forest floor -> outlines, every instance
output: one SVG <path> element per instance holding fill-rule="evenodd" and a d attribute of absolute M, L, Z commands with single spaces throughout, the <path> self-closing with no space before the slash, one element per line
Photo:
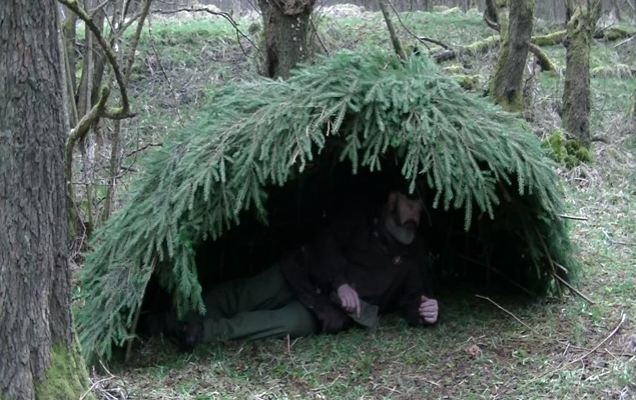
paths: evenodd
<path fill-rule="evenodd" d="M 592 58 L 592 67 L 606 66 L 592 78 L 593 135 L 604 139 L 593 143 L 593 163 L 559 171 L 564 181 L 568 214 L 582 219 L 571 220 L 572 237 L 584 270 L 574 285 L 585 298 L 567 290 L 563 296 L 531 300 L 497 296 L 479 298 L 475 292 L 453 288 L 440 292 L 441 320 L 433 329 L 413 329 L 397 318 L 384 318 L 375 333 L 357 329 L 339 334 L 288 340 L 283 339 L 246 343 L 236 342 L 199 347 L 194 353 L 179 353 L 173 345 L 157 338 L 135 350 L 132 363 L 110 367 L 111 374 L 96 375 L 96 394 L 125 393 L 135 399 L 413 399 L 438 398 L 467 399 L 636 399 L 636 132 L 626 129 L 624 119 L 636 80 L 619 65 L 636 65 L 636 43 L 614 48 L 616 43 L 596 42 Z M 194 19 L 178 21 L 165 20 L 153 22 L 141 45 L 139 62 L 134 72 L 132 91 L 139 117 L 128 126 L 129 141 L 152 143 L 161 141 L 162 136 L 188 122 L 204 99 L 226 81 L 255 76 L 257 63 L 250 44 L 243 39 L 246 55 L 236 43 L 236 33 L 222 20 Z M 450 12 L 445 14 L 407 13 L 402 19 L 415 34 L 442 39 L 452 45 L 465 44 L 492 35 L 477 13 Z M 316 20 L 323 43 L 331 51 L 368 45 L 389 46 L 379 15 L 367 14 L 333 19 L 326 16 Z M 533 71 L 528 90 L 528 117 L 538 136 L 545 138 L 559 126 L 557 110 L 563 84 L 563 74 L 548 75 Z M 464 59 L 460 65 L 463 74 L 478 76 L 481 85 L 474 89 L 481 92 L 491 69 L 494 51 L 474 59 Z M 559 67 L 564 67 L 565 53 L 561 45 L 546 49 Z M 402 30 L 406 43 L 417 43 Z M 255 21 L 240 24 L 247 32 Z M 550 31 L 550 27 L 538 24 L 537 31 Z"/>

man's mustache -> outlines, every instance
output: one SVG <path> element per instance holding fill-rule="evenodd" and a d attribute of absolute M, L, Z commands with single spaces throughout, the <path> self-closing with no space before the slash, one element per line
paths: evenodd
<path fill-rule="evenodd" d="M 400 225 L 404 228 L 415 230 L 419 225 L 418 221 L 417 221 L 413 219 L 409 219 L 405 221 Z"/>

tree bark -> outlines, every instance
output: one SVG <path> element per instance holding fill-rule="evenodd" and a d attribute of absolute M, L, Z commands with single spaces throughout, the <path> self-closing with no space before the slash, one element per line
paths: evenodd
<path fill-rule="evenodd" d="M 521 0 L 509 1 L 509 12 L 507 16 L 503 6 L 508 0 L 497 0 L 497 15 L 499 22 L 501 41 L 498 59 L 491 85 L 490 93 L 496 103 L 500 104 L 506 111 L 517 112 L 523 110 L 523 74 L 526 63 L 533 23 L 534 0 Z"/>
<path fill-rule="evenodd" d="M 566 68 L 563 98 L 562 123 L 565 130 L 578 139 L 585 145 L 589 145 L 591 138 L 589 125 L 590 105 L 590 52 L 592 37 L 597 19 L 600 13 L 600 1 L 593 9 L 588 9 L 586 0 L 568 0 L 566 4 L 567 14 L 571 16 L 568 22 L 566 37 L 564 42 L 566 47 Z"/>
<path fill-rule="evenodd" d="M 263 75 L 275 78 L 288 78 L 291 70 L 298 63 L 307 61 L 310 55 L 310 51 L 307 41 L 307 36 L 309 25 L 309 19 L 316 0 L 258 0 L 262 12 L 264 31 L 264 65 L 262 71 Z"/>
<path fill-rule="evenodd" d="M 485 0 L 484 18 L 491 21 L 495 23 L 498 23 L 497 7 L 495 1 L 496 0 Z"/>
<path fill-rule="evenodd" d="M 71 329 L 70 296 L 71 288 L 67 249 L 68 245 L 66 195 L 63 157 L 67 122 L 65 117 L 63 96 L 63 67 L 59 44 L 57 3 L 53 0 L 41 0 L 35 7 L 31 0 L 0 1 L 0 132 L 0 246 L 0 397 L 4 400 L 55 399 L 80 398 L 88 387 L 88 379 Z"/>

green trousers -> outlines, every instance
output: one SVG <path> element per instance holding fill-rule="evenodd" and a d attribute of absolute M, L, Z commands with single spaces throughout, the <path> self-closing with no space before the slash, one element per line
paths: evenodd
<path fill-rule="evenodd" d="M 202 317 L 202 342 L 237 339 L 251 340 L 272 337 L 279 337 L 288 335 L 295 337 L 310 335 L 317 331 L 317 322 L 315 316 L 297 300 L 289 287 L 278 266 L 274 265 L 267 270 L 254 277 L 223 283 L 215 287 L 204 295 L 204 300 L 207 310 L 206 316 Z"/>

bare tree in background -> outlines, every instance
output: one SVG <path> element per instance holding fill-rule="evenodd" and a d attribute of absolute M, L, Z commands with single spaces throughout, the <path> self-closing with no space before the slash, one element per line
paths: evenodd
<path fill-rule="evenodd" d="M 307 60 L 311 53 L 309 48 L 307 35 L 310 23 L 310 17 L 315 4 L 315 0 L 259 0 L 259 5 L 262 13 L 264 28 L 264 65 L 263 72 L 266 76 L 287 78 L 292 68 L 297 64 Z"/>
<path fill-rule="evenodd" d="M 589 145 L 591 138 L 589 122 L 590 110 L 590 53 L 592 38 L 599 15 L 601 6 L 600 1 L 594 0 L 566 0 L 566 13 L 568 17 L 567 30 L 565 41 L 566 51 L 566 68 L 563 98 L 562 123 L 566 131 L 581 141 L 584 145 Z"/>
<path fill-rule="evenodd" d="M 57 0 L 67 7 L 67 16 L 63 24 L 65 40 L 65 67 L 68 84 L 67 88 L 73 128 L 67 141 L 65 170 L 68 178 L 68 189 L 73 233 L 85 233 L 88 237 L 97 223 L 93 187 L 97 179 L 94 175 L 94 166 L 100 162 L 97 158 L 104 146 L 106 131 L 110 131 L 110 168 L 102 216 L 101 220 L 106 220 L 112 211 L 120 160 L 120 137 L 121 120 L 133 117 L 126 89 L 134 62 L 136 49 L 152 0 L 133 2 L 126 0 L 112 0 L 108 1 L 88 0 L 81 2 L 66 0 Z M 75 152 L 78 147 L 82 157 L 84 206 L 81 210 L 76 200 L 73 182 L 73 163 Z M 110 92 L 109 84 L 114 79 L 119 87 L 121 107 L 106 107 Z M 76 26 L 80 19 L 85 27 L 84 41 L 79 41 L 76 35 Z M 124 32 L 131 26 L 136 26 L 135 32 L 129 40 L 123 41 Z M 81 72 L 79 82 L 75 79 L 77 65 Z M 114 120 L 112 126 L 105 125 L 104 119 Z M 78 46 L 81 63 L 76 62 Z"/>
<path fill-rule="evenodd" d="M 494 100 L 506 110 L 515 112 L 523 110 L 523 75 L 526 64 L 533 23 L 534 0 L 496 0 L 496 9 L 501 41 L 497 64 L 491 84 L 490 93 Z"/>
<path fill-rule="evenodd" d="M 54 0 L 41 0 L 35 6 L 31 0 L 0 1 L 0 133 L 0 272 L 0 398 L 7 400 L 40 400 L 93 398 L 85 395 L 89 385 L 85 367 L 73 336 L 71 310 L 71 283 L 68 256 L 68 224 L 64 148 L 69 125 L 65 112 L 61 41 L 58 35 L 58 7 Z"/>

